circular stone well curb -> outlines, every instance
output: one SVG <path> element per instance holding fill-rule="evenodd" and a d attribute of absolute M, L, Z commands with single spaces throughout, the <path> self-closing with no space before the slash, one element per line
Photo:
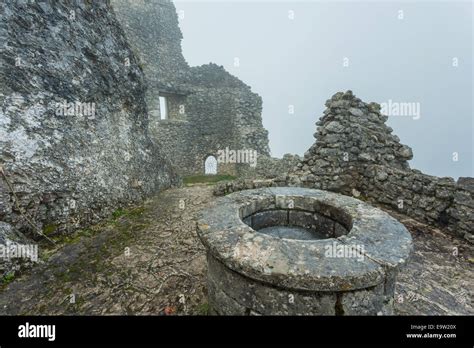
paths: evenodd
<path fill-rule="evenodd" d="M 398 271 L 407 261 L 412 250 L 412 237 L 403 225 L 386 213 L 354 198 L 326 191 L 293 187 L 274 187 L 236 192 L 217 199 L 199 215 L 196 232 L 207 250 L 209 303 L 213 313 L 224 315 L 363 315 L 392 314 L 395 282 Z M 273 225 L 305 226 L 314 229 L 323 229 L 327 236 L 323 239 L 304 240 L 281 238 L 259 232 L 250 226 L 266 227 Z"/>

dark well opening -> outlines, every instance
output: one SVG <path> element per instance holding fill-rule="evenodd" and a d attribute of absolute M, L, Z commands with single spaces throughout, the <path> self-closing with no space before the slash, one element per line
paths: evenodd
<path fill-rule="evenodd" d="M 278 238 L 305 240 L 314 240 L 332 238 L 336 238 L 346 234 L 350 231 L 351 225 L 350 218 L 345 217 L 343 212 L 339 210 L 335 217 L 340 217 L 341 219 L 336 221 L 333 216 L 329 217 L 318 212 L 313 212 L 300 210 L 284 209 L 270 209 L 257 212 L 243 218 L 243 222 L 259 233 L 266 234 Z"/>

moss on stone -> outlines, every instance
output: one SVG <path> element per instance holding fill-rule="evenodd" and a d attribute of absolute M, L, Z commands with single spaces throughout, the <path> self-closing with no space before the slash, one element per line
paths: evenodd
<path fill-rule="evenodd" d="M 58 227 L 57 225 L 53 224 L 48 224 L 43 227 L 43 233 L 48 236 L 52 234 L 57 231 Z"/>
<path fill-rule="evenodd" d="M 15 275 L 14 272 L 10 272 L 8 273 L 2 277 L 2 285 L 6 285 L 5 286 L 11 282 L 15 279 Z"/>
<path fill-rule="evenodd" d="M 210 313 L 210 307 L 208 303 L 206 302 L 198 305 L 196 310 L 198 315 L 209 315 Z"/>
<path fill-rule="evenodd" d="M 234 180 L 237 178 L 235 176 L 229 175 L 197 175 L 193 176 L 184 177 L 183 182 L 186 186 L 191 186 L 195 184 L 210 184 L 210 185 L 223 181 L 229 181 Z"/>
<path fill-rule="evenodd" d="M 127 213 L 126 212 L 124 209 L 120 208 L 119 208 L 113 212 L 112 215 L 113 219 L 116 220 Z"/>

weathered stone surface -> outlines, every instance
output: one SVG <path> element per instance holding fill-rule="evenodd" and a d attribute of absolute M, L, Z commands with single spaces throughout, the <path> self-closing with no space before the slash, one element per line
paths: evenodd
<path fill-rule="evenodd" d="M 299 155 L 286 154 L 281 158 L 276 158 L 263 155 L 259 155 L 256 167 L 244 166 L 239 167 L 239 179 L 271 179 L 278 180 L 280 179 L 285 180 L 287 173 L 293 170 L 296 165 L 303 159 Z"/>
<path fill-rule="evenodd" d="M 7 249 L 31 245 L 31 241 L 9 224 L 0 221 L 0 247 L 2 248 L 0 258 L 0 280 L 8 274 L 13 277 L 15 273 L 23 268 L 32 266 L 37 260 L 37 255 L 33 255 L 34 250 L 28 250 L 27 254 L 20 258 L 16 257 L 12 258 L 6 256 Z"/>
<path fill-rule="evenodd" d="M 474 192 L 474 178 L 468 177 L 460 177 L 457 182 L 458 185 L 464 189 L 472 193 Z"/>
<path fill-rule="evenodd" d="M 197 223 L 198 235 L 208 251 L 209 279 L 234 301 L 259 314 L 267 307 L 264 303 L 258 308 L 252 305 L 256 299 L 252 297 L 246 301 L 240 298 L 245 295 L 242 284 L 259 283 L 263 284 L 262 296 L 272 303 L 269 287 L 289 292 L 305 292 L 322 299 L 329 292 L 334 294 L 372 288 L 378 290 L 369 295 L 357 294 L 356 299 L 347 298 L 348 303 L 362 297 L 367 304 L 360 314 L 388 313 L 391 305 L 387 298 L 392 298 L 394 289 L 392 285 L 397 270 L 404 265 L 412 250 L 411 236 L 402 225 L 385 213 L 353 198 L 324 191 L 292 187 L 276 187 L 241 191 L 219 198 L 207 209 L 203 211 Z M 260 233 L 256 229 L 277 224 L 307 227 L 309 220 L 312 224 L 315 218 L 319 218 L 323 227 L 330 230 L 325 239 L 313 240 L 301 240 L 282 238 Z M 240 285 L 233 286 L 221 281 L 224 266 L 231 274 L 238 273 Z M 338 220 L 340 237 L 335 238 L 335 224 Z M 340 229 L 345 225 L 351 228 L 346 236 Z M 250 225 L 246 225 L 242 220 L 252 216 Z M 275 309 L 278 313 L 290 309 L 286 307 Z M 351 304 L 347 304 L 347 312 L 352 313 Z M 267 304 L 268 308 L 278 308 L 273 305 Z M 343 250 L 343 254 L 337 254 L 336 250 Z"/>
<path fill-rule="evenodd" d="M 202 314 L 207 305 L 206 253 L 196 235 L 195 219 L 199 211 L 214 200 L 211 186 L 194 186 L 183 188 L 175 188 L 162 192 L 140 208 L 143 213 L 124 216 L 107 228 L 100 225 L 91 228 L 100 231 L 97 235 L 73 243 L 36 267 L 33 272 L 13 281 L 0 292 L 0 315 L 102 315 L 126 315 L 132 313 L 136 315 L 155 315 L 161 312 L 165 306 L 173 307 L 178 315 Z M 412 235 L 415 243 L 415 252 L 407 266 L 397 277 L 394 306 L 396 315 L 473 315 L 472 290 L 474 247 L 442 230 L 435 230 L 397 213 L 396 218 L 404 223 Z M 68 302 L 71 292 L 77 295 L 75 305 Z M 179 207 L 180 199 L 186 200 L 185 214 Z M 124 247 L 130 247 L 131 257 L 124 256 Z M 123 231 L 133 231 L 128 239 L 124 239 Z M 185 295 L 185 305 L 179 302 L 181 293 Z M 298 293 L 291 291 L 295 296 L 294 304 L 298 305 Z M 457 256 L 453 255 L 454 250 L 458 250 Z M 251 310 L 250 315 L 259 314 Z M 289 298 L 284 302 L 289 304 Z"/>
<path fill-rule="evenodd" d="M 260 229 L 271 226 L 280 225 L 288 225 L 288 215 L 287 211 L 281 210 L 271 210 L 273 211 L 263 212 L 257 213 L 252 215 L 252 219 L 251 224 L 252 228 L 256 229 Z"/>
<path fill-rule="evenodd" d="M 455 235 L 471 242 L 474 230 L 474 178 L 459 178 L 457 183 L 451 178 L 440 178 L 424 174 L 417 170 L 410 169 L 408 162 L 414 155 L 409 147 L 400 143 L 400 139 L 391 133 L 392 129 L 385 124 L 387 116 L 380 114 L 380 107 L 377 103 L 365 104 L 348 91 L 336 93 L 326 104 L 328 108 L 317 123 L 316 141 L 306 153 L 301 162 L 295 165 L 293 170 L 284 176 L 284 180 L 272 180 L 266 186 L 296 186 L 329 190 L 361 198 L 371 203 L 396 210 L 423 222 L 440 227 L 445 227 Z M 236 184 L 218 185 L 215 190 L 216 196 L 252 187 L 251 182 L 244 185 Z"/>
<path fill-rule="evenodd" d="M 219 147 L 252 147 L 265 154 L 268 147 L 266 132 L 261 125 L 261 99 L 246 85 L 217 65 L 189 68 L 181 53 L 179 30 L 174 6 L 166 1 L 122 1 L 116 14 L 131 12 L 131 25 L 123 27 L 137 53 L 131 51 L 108 3 L 59 1 L 55 3 L 23 1 L 0 4 L 1 17 L 0 36 L 6 40 L 1 53 L 0 87 L 0 221 L 0 238 L 0 242 L 29 242 L 24 233 L 33 235 L 32 228 L 57 233 L 89 224 L 105 216 L 118 206 L 132 202 L 179 182 L 165 154 L 186 170 L 202 170 L 204 157 Z M 263 157 L 255 172 L 267 179 L 225 185 L 222 193 L 255 188 L 295 185 L 336 190 L 391 207 L 417 219 L 441 226 L 473 242 L 473 178 L 452 179 L 431 177 L 409 168 L 406 162 L 414 155 L 384 123 L 387 119 L 375 102 L 367 105 L 348 92 L 337 94 L 327 102 L 326 119 L 318 123 L 317 142 L 296 166 L 301 175 L 287 176 L 287 164 L 294 163 L 296 156 L 281 160 Z M 97 269 L 96 261 L 101 257 L 86 247 L 68 247 L 50 260 L 49 267 L 25 280 L 26 287 L 14 285 L 0 297 L 2 312 L 25 314 L 44 311 L 44 305 L 56 313 L 129 313 L 132 306 L 134 312 L 157 313 L 153 302 L 169 277 L 183 277 L 192 293 L 203 276 L 189 265 L 190 252 L 203 253 L 191 240 L 190 218 L 179 213 L 172 215 L 173 232 L 188 232 L 187 239 L 178 233 L 179 245 L 191 246 L 178 263 L 187 265 L 176 272 L 162 273 L 164 255 L 156 259 L 155 241 L 167 238 L 168 223 L 159 210 L 160 224 L 147 229 L 136 244 L 140 261 L 127 259 L 120 250 L 108 260 L 107 271 Z M 208 285 L 210 293 L 228 308 L 224 312 L 240 311 L 244 314 L 290 313 L 371 314 L 382 304 L 382 314 L 389 314 L 399 266 L 403 264 L 390 247 L 397 243 L 403 255 L 409 253 L 410 238 L 403 236 L 397 240 L 394 228 L 379 239 L 378 235 L 362 233 L 355 225 L 350 237 L 344 236 L 353 220 L 326 205 L 317 205 L 300 194 L 291 197 L 298 207 L 325 212 L 321 217 L 305 212 L 289 212 L 287 222 L 309 227 L 315 219 L 323 230 L 333 230 L 339 246 L 354 244 L 368 245 L 364 255 L 379 266 L 376 273 L 383 273 L 382 282 L 366 289 L 337 292 L 334 308 L 334 293 L 308 293 L 303 290 L 291 291 L 291 276 L 286 288 L 276 289 L 254 280 L 252 308 L 233 300 L 233 287 Z M 402 291 L 415 289 L 422 297 L 415 307 L 400 303 L 401 313 L 451 314 L 472 312 L 469 293 L 457 294 L 457 287 L 470 289 L 470 273 L 463 269 L 473 258 L 461 260 L 440 253 L 452 253 L 437 235 L 420 243 L 415 266 L 401 285 Z M 239 218 L 264 207 L 289 209 L 288 198 L 267 200 L 262 194 L 243 211 L 241 205 L 250 196 L 242 193 L 237 205 Z M 58 114 L 57 101 L 94 103 L 94 115 Z M 82 291 L 81 304 L 73 308 L 63 305 L 68 292 L 58 278 L 67 277 L 67 284 Z M 158 120 L 157 91 L 168 96 L 170 120 Z M 295 258 L 283 265 L 279 259 L 270 259 L 270 273 L 281 273 L 302 260 Z M 111 233 L 108 240 L 100 236 L 92 244 L 92 249 L 110 247 L 122 234 Z M 346 269 L 349 278 L 370 270 L 369 266 L 354 273 L 352 266 L 341 262 L 336 266 Z M 276 255 L 287 255 L 299 244 L 289 243 Z M 385 220 L 381 226 L 374 224 L 373 229 L 393 228 L 393 221 Z M 303 258 L 312 253 L 321 254 L 321 248 L 303 249 Z M 252 242 L 249 256 L 266 241 Z M 244 238 L 249 230 L 239 227 L 236 239 Z M 467 247 L 455 240 L 454 245 L 466 254 Z M 149 27 L 150 32 L 136 34 L 135 28 Z M 285 306 L 294 293 L 295 307 Z M 277 213 L 272 223 L 282 222 L 282 215 Z M 143 226 L 139 224 L 128 226 L 134 232 Z M 220 224 L 226 233 L 232 225 Z M 252 224 L 253 217 L 246 216 L 247 224 Z M 204 132 L 210 137 L 195 138 Z M 200 195 L 189 197 L 196 203 Z M 163 279 L 157 290 L 156 279 Z M 156 40 L 141 40 L 148 35 Z M 161 146 L 153 144 L 155 136 Z M 230 117 L 217 117 L 223 112 Z"/>
<path fill-rule="evenodd" d="M 262 124 L 262 101 L 260 96 L 251 91 L 250 87 L 226 71 L 223 67 L 212 63 L 196 67 L 190 67 L 183 56 L 181 48 L 182 35 L 178 23 L 178 18 L 174 4 L 167 0 L 149 0 L 145 1 L 127 0 L 112 0 L 111 3 L 127 37 L 137 56 L 143 69 L 147 86 L 146 98 L 152 133 L 162 150 L 172 162 L 177 172 L 183 175 L 204 174 L 204 160 L 211 155 L 219 158 L 218 151 L 228 148 L 232 150 L 254 150 L 261 157 L 269 156 L 268 135 Z M 249 169 L 249 163 L 219 163 L 217 169 L 218 173 L 236 174 Z M 162 121 L 159 100 L 159 95 L 167 97 L 168 119 Z"/>
<path fill-rule="evenodd" d="M 235 316 L 249 315 L 251 311 L 247 311 L 247 308 L 228 295 L 222 290 L 223 288 L 215 284 L 213 280 L 209 279 L 207 283 L 208 289 L 208 294 L 209 304 L 212 309 L 212 314 L 223 315 L 237 315 Z"/>
<path fill-rule="evenodd" d="M 214 291 L 209 294 L 210 304 L 221 305 L 218 307 L 213 307 L 219 314 L 234 315 L 247 315 L 253 312 L 263 315 L 335 315 L 336 294 L 331 292 L 323 293 L 299 292 L 273 288 L 244 277 L 235 272 L 230 270 L 211 256 L 208 256 L 208 273 L 209 281 Z M 217 299 L 212 298 L 217 288 L 227 296 L 218 295 Z"/>
<path fill-rule="evenodd" d="M 73 230 L 99 220 L 121 206 L 138 201 L 149 195 L 179 182 L 171 166 L 149 134 L 149 120 L 146 112 L 144 76 L 109 3 L 104 1 L 74 2 L 58 0 L 53 5 L 43 2 L 21 1 L 0 2 L 0 36 L 2 40 L 0 78 L 0 164 L 3 175 L 0 171 L 0 220 L 10 224 L 22 233 L 37 237 L 37 230 L 56 233 Z"/>
<path fill-rule="evenodd" d="M 27 242 L 28 240 L 25 236 L 20 233 L 9 224 L 6 223 L 2 221 L 0 221 L 0 245 L 6 245 L 7 242 L 11 242 L 18 243 Z"/>
<path fill-rule="evenodd" d="M 154 197 L 128 210 L 126 214 L 113 221 L 104 221 L 88 228 L 89 233 L 80 238 L 76 235 L 55 253 L 40 247 L 40 260 L 30 272 L 15 274 L 15 278 L 10 284 L 0 287 L 0 315 L 164 315 L 163 310 L 169 310 L 168 314 L 187 315 L 204 315 L 208 313 L 206 274 L 206 253 L 195 232 L 195 216 L 202 206 L 213 199 L 211 187 L 195 186 L 165 190 Z M 184 209 L 179 206 L 182 199 L 186 202 Z M 75 303 L 71 303 L 71 294 L 75 295 Z"/>
<path fill-rule="evenodd" d="M 383 293 L 383 285 L 379 285 L 371 289 L 340 293 L 340 304 L 339 308 L 341 315 L 386 315 L 393 314 L 393 301 L 391 308 L 385 308 L 389 306 L 390 302 L 385 300 Z"/>

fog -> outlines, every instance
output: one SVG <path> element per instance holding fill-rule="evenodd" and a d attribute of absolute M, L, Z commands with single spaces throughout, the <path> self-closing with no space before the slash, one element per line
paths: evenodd
<path fill-rule="evenodd" d="M 474 176 L 473 149 L 473 29 L 472 25 L 473 7 L 472 2 L 371 2 L 307 1 L 303 2 L 271 1 L 183 1 L 175 0 L 175 4 L 180 18 L 180 26 L 183 33 L 183 52 L 190 65 L 199 65 L 213 62 L 223 66 L 246 83 L 263 98 L 263 123 L 269 134 L 272 155 L 278 157 L 286 153 L 302 154 L 314 143 L 315 122 L 323 115 L 325 101 L 338 91 L 350 90 L 365 102 L 392 103 L 415 103 L 419 108 L 419 115 L 400 116 L 390 115 L 387 122 L 404 143 L 412 147 L 414 154 L 411 166 L 428 174 L 440 176 Z"/>

